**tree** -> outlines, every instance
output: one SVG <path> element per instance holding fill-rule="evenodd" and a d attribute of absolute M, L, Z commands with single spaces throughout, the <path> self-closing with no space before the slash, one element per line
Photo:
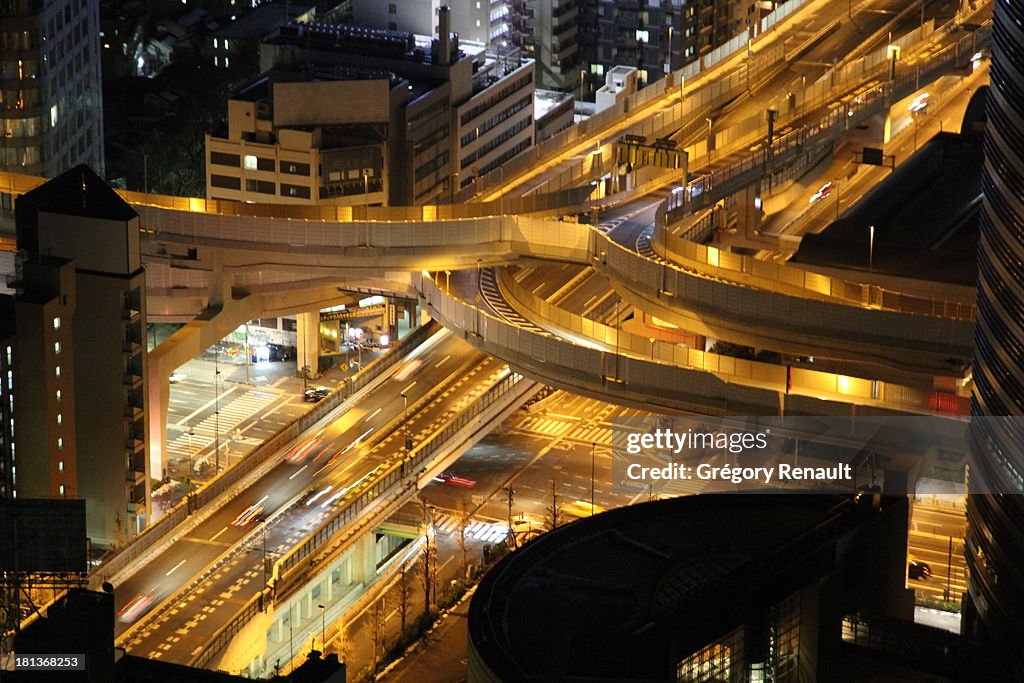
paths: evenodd
<path fill-rule="evenodd" d="M 459 503 L 457 517 L 457 541 L 461 552 L 462 564 L 462 578 L 466 580 L 468 573 L 468 554 L 466 534 L 468 526 L 471 522 L 471 515 L 466 502 L 465 498 L 460 498 Z"/>
<path fill-rule="evenodd" d="M 378 666 L 383 653 L 386 648 L 384 629 L 384 620 L 385 596 L 382 596 L 376 603 L 373 616 L 372 631 L 372 642 L 373 646 L 372 667 L 373 680 L 375 680 L 378 670 Z"/>
<path fill-rule="evenodd" d="M 424 593 L 424 615 L 429 614 L 432 599 L 436 600 L 436 591 L 431 590 L 435 582 L 436 546 L 434 531 L 433 509 L 428 506 L 424 499 L 422 504 L 424 519 L 424 535 L 425 541 L 423 553 L 420 558 L 422 571 L 421 580 Z"/>
<path fill-rule="evenodd" d="M 399 601 L 398 610 L 400 618 L 401 632 L 403 638 L 406 630 L 409 603 L 411 596 L 411 588 L 407 564 L 403 564 L 400 571 L 398 586 L 398 597 Z"/>
<path fill-rule="evenodd" d="M 551 487 L 551 498 L 550 505 L 548 509 L 545 521 L 550 531 L 553 530 L 563 523 L 563 519 L 558 501 L 557 486 L 556 480 L 552 478 Z"/>

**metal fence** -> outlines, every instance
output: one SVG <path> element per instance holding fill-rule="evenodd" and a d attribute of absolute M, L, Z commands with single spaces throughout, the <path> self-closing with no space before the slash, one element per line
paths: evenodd
<path fill-rule="evenodd" d="M 777 393 L 789 393 L 811 397 L 826 396 L 833 400 L 905 411 L 912 413 L 932 413 L 940 406 L 963 412 L 968 408 L 966 400 L 947 393 L 950 398 L 943 402 L 936 400 L 936 392 L 897 384 L 778 364 L 747 360 L 704 351 L 661 340 L 635 335 L 568 311 L 535 295 L 517 282 L 511 274 L 503 270 L 499 275 L 499 284 L 516 309 L 527 312 L 527 317 L 545 329 L 570 331 L 575 339 L 584 338 L 615 352 L 669 365 L 662 370 L 669 375 L 689 371 L 711 372 L 727 383 L 771 389 Z"/>
<path fill-rule="evenodd" d="M 307 413 L 284 427 L 237 463 L 183 500 L 158 521 L 147 528 L 124 548 L 107 559 L 91 572 L 90 585 L 96 585 L 118 574 L 164 539 L 174 536 L 179 526 L 187 522 L 192 515 L 212 503 L 269 460 L 304 431 L 341 405 L 354 394 L 369 385 L 422 342 L 441 328 L 433 321 L 414 330 L 395 345 L 391 352 L 377 358 L 344 382 L 341 387 L 322 400 Z"/>
<path fill-rule="evenodd" d="M 206 668 L 214 658 L 262 608 L 272 593 L 275 600 L 280 600 L 287 595 L 290 587 L 306 576 L 303 572 L 300 577 L 296 572 L 307 569 L 308 560 L 323 549 L 334 536 L 361 518 L 374 503 L 387 496 L 399 496 L 413 488 L 419 468 L 445 448 L 449 441 L 499 401 L 514 400 L 525 379 L 519 374 L 511 373 L 497 383 L 427 440 L 416 446 L 407 458 L 394 463 L 341 498 L 339 509 L 301 544 L 295 547 L 286 555 L 275 562 L 273 570 L 272 588 L 265 588 L 251 598 L 230 621 L 220 628 L 193 662 L 193 666 Z"/>

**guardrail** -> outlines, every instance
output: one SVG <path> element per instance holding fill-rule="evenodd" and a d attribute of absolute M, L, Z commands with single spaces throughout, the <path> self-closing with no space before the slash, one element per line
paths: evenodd
<path fill-rule="evenodd" d="M 180 502 L 163 517 L 134 538 L 128 545 L 94 569 L 90 577 L 90 586 L 96 585 L 118 574 L 185 523 L 192 515 L 210 504 L 271 458 L 304 431 L 341 405 L 351 396 L 368 385 L 393 366 L 413 348 L 440 329 L 432 320 L 413 331 L 394 345 L 392 351 L 377 358 L 354 375 L 344 381 L 341 388 L 322 400 L 307 413 L 284 427 L 237 463 Z"/>
<path fill-rule="evenodd" d="M 501 269 L 498 281 L 511 303 L 533 323 L 557 335 L 561 329 L 624 354 L 673 366 L 664 368 L 665 373 L 672 374 L 681 369 L 712 373 L 727 383 L 770 389 L 775 392 L 817 398 L 823 397 L 860 406 L 865 405 L 917 414 L 946 413 L 968 414 L 969 400 L 955 395 L 847 375 L 731 357 L 632 334 L 568 311 L 537 296 L 518 283 L 506 269 Z"/>
<path fill-rule="evenodd" d="M 572 126 L 515 157 L 497 169 L 478 177 L 475 186 L 468 186 L 458 193 L 456 201 L 463 202 L 472 200 L 476 195 L 503 188 L 505 178 L 512 179 L 525 172 L 556 157 L 566 149 L 588 138 L 598 138 L 621 124 L 639 110 L 654 103 L 678 84 L 712 70 L 718 63 L 748 48 L 747 34 L 743 32 L 726 43 L 686 66 L 669 74 L 590 118 Z M 785 47 L 780 44 L 757 52 L 742 69 L 743 73 L 733 73 L 710 81 L 692 93 L 669 112 L 659 112 L 649 120 L 619 132 L 644 135 L 673 126 L 679 127 L 710 101 L 722 103 L 737 96 L 747 88 L 751 78 L 756 82 L 758 76 L 774 66 L 775 62 L 785 57 Z M 759 36 L 802 7 L 807 0 L 790 0 L 763 17 Z M 575 164 L 555 180 L 547 181 L 544 186 L 550 190 L 567 186 L 570 181 L 590 180 L 590 175 L 580 175 L 580 170 Z"/>
<path fill-rule="evenodd" d="M 194 658 L 192 665 L 201 668 L 209 666 L 213 659 L 261 609 L 270 592 L 276 600 L 286 596 L 291 575 L 299 569 L 305 569 L 309 559 L 323 548 L 334 535 L 356 520 L 379 500 L 387 496 L 406 493 L 415 485 L 416 474 L 420 466 L 444 448 L 448 441 L 498 401 L 508 398 L 524 379 L 522 375 L 511 373 L 498 382 L 428 439 L 415 447 L 407 458 L 394 463 L 377 476 L 371 478 L 341 498 L 339 509 L 303 542 L 275 562 L 270 587 L 265 588 L 251 598 L 234 617 L 217 631 L 200 654 Z"/>

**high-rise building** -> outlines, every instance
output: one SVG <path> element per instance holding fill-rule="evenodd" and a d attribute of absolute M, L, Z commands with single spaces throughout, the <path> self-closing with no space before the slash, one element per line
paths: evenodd
<path fill-rule="evenodd" d="M 489 47 L 499 47 L 504 40 L 518 46 L 518 37 L 515 29 L 517 14 L 514 0 L 397 0 L 393 2 L 377 0 L 352 0 L 352 18 L 356 24 L 379 29 L 408 32 L 421 35 L 433 35 L 439 32 L 438 11 L 441 6 L 448 6 L 451 13 L 451 30 L 458 34 L 461 40 L 477 42 Z"/>
<path fill-rule="evenodd" d="M 70 260 L 35 254 L 19 263 L 16 296 L 0 295 L 0 314 L 8 334 L 0 346 L 0 370 L 3 374 L 0 398 L 3 422 L 0 426 L 0 470 L 3 474 L 0 495 L 12 498 L 73 498 L 78 496 L 73 337 L 73 318 L 76 300 L 74 265 Z"/>
<path fill-rule="evenodd" d="M 100 72 L 99 0 L 10 0 L 0 3 L 0 169 L 47 177 L 52 177 L 78 164 L 87 164 L 103 173 L 102 85 Z"/>
<path fill-rule="evenodd" d="M 605 72 L 617 65 L 635 67 L 639 72 L 641 87 L 661 78 L 669 71 L 678 69 L 749 29 L 764 12 L 757 3 L 738 0 L 666 0 L 657 3 L 640 0 L 580 0 L 579 29 L 580 67 L 587 72 L 585 91 L 591 93 L 603 84 Z M 541 3 L 560 0 L 536 0 Z"/>
<path fill-rule="evenodd" d="M 534 63 L 518 54 L 464 49 L 450 27 L 446 10 L 441 12 L 439 38 L 419 40 L 414 34 L 342 25 L 290 24 L 265 41 L 261 55 L 266 73 L 229 100 L 227 130 L 207 136 L 207 193 L 210 198 L 250 202 L 412 205 L 447 202 L 457 186 L 463 187 L 532 146 L 536 135 L 533 117 Z"/>
<path fill-rule="evenodd" d="M 978 259 L 978 312 L 973 397 L 975 462 L 971 472 L 972 492 L 985 490 L 991 493 L 972 493 L 968 500 L 968 529 L 964 551 L 969 572 L 969 585 L 964 607 L 964 634 L 989 638 L 1016 661 L 1015 680 L 1024 678 L 1024 614 L 1024 562 L 1024 428 L 1020 427 L 1024 413 L 1024 231 L 1024 178 L 1024 125 L 1019 114 L 1024 95 L 1024 8 L 1020 3 L 995 2 L 991 78 L 987 103 L 986 158 L 983 177 L 984 204 Z M 1018 419 L 991 419 L 984 416 L 1014 416 Z"/>
<path fill-rule="evenodd" d="M 14 301 L 15 322 L 10 361 L 6 358 L 8 345 L 0 346 L 5 365 L 14 371 L 4 379 L 8 401 L 12 395 L 13 422 L 4 426 L 4 442 L 13 437 L 10 459 L 13 489 L 20 496 L 56 497 L 76 495 L 86 500 L 87 532 L 95 546 L 114 546 L 137 534 L 148 522 L 149 488 L 146 421 L 143 414 L 145 353 L 145 278 L 140 256 L 138 215 L 91 170 L 80 165 L 18 198 L 16 206 L 17 245 L 20 255 Z"/>
<path fill-rule="evenodd" d="M 581 63 L 578 41 L 578 27 L 580 16 L 577 0 L 525 0 L 527 9 L 523 22 L 524 30 L 524 44 L 537 65 L 537 77 L 540 88 L 578 93 L 582 77 L 581 71 L 587 66 Z"/>

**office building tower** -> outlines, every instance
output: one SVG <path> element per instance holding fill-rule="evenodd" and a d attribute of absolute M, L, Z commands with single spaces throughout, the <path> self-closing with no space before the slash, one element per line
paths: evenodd
<path fill-rule="evenodd" d="M 0 3 L 0 169 L 51 178 L 78 164 L 86 164 L 103 173 L 102 85 L 100 71 L 99 0 L 13 0 Z"/>
<path fill-rule="evenodd" d="M 995 3 L 990 89 L 987 102 L 986 161 L 983 178 L 984 202 L 978 260 L 978 313 L 974 366 L 973 425 L 975 461 L 970 473 L 972 494 L 968 498 L 968 531 L 964 550 L 969 571 L 968 594 L 965 599 L 963 633 L 988 639 L 1015 659 L 1017 681 L 1024 676 L 1024 611 L 1024 562 L 1024 432 L 1020 422 L 1024 412 L 1024 233 L 1020 230 L 1024 222 L 1024 146 L 1024 123 L 1019 116 L 1024 93 L 1024 8 L 1018 3 Z M 1017 419 L 992 419 L 985 416 L 1013 416 Z"/>
<path fill-rule="evenodd" d="M 94 546 L 117 546 L 141 531 L 148 522 L 149 488 L 146 423 L 144 419 L 145 315 L 145 277 L 140 258 L 138 215 L 106 183 L 88 168 L 80 165 L 18 198 L 16 206 L 17 241 L 20 257 L 16 297 L 16 338 L 14 362 L 13 442 L 17 469 L 16 488 L 38 496 L 73 495 L 86 499 L 87 532 Z M 29 428 L 36 420 L 47 424 L 42 432 Z M 67 488 L 54 491 L 52 481 Z"/>

